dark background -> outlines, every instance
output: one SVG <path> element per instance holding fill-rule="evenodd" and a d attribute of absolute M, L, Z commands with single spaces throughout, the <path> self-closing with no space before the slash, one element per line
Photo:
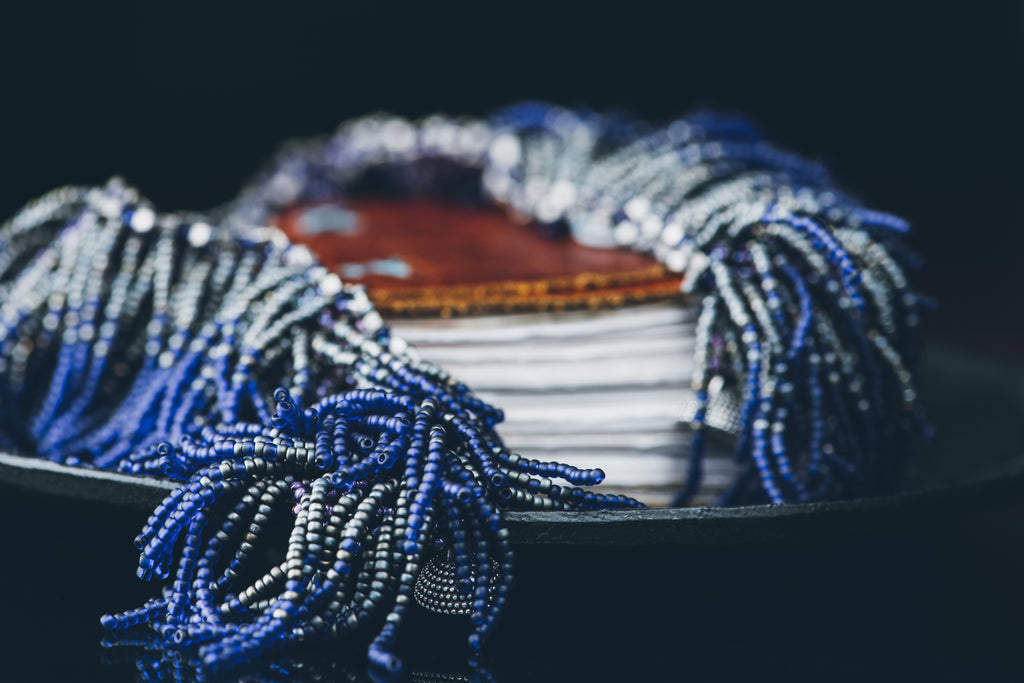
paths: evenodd
<path fill-rule="evenodd" d="M 1024 248 L 1021 153 L 1024 148 L 1024 9 L 1019 1 L 954 4 L 863 1 L 748 2 L 720 0 L 703 3 L 485 3 L 469 4 L 369 2 L 309 3 L 36 3 L 3 10 L 0 79 L 4 100 L 1 133 L 5 182 L 0 189 L 0 214 L 9 215 L 28 199 L 64 183 L 100 183 L 117 172 L 166 209 L 205 209 L 229 199 L 284 138 L 328 133 L 343 119 L 381 109 L 414 117 L 438 111 L 479 115 L 528 97 L 601 108 L 620 107 L 650 119 L 667 119 L 704 106 L 748 114 L 776 142 L 829 165 L 840 183 L 870 205 L 911 219 L 916 231 L 913 242 L 928 262 L 918 281 L 945 306 L 930 322 L 937 332 L 1005 353 L 1024 346 L 1017 292 L 1018 256 Z"/>
<path fill-rule="evenodd" d="M 204 209 L 228 200 L 285 138 L 328 133 L 343 119 L 380 109 L 414 117 L 438 111 L 479 115 L 511 102 L 530 97 L 599 108 L 620 107 L 648 119 L 668 119 L 702 106 L 746 113 L 777 143 L 828 164 L 841 184 L 873 207 L 907 217 L 916 229 L 911 241 L 927 263 L 916 281 L 942 304 L 929 321 L 929 336 L 1020 362 L 1024 361 L 1020 255 L 1024 252 L 1024 6 L 1017 2 L 899 4 L 874 0 L 765 3 L 718 0 L 705 3 L 476 3 L 457 7 L 432 3 L 250 3 L 38 3 L 0 10 L 0 213 L 7 217 L 26 201 L 64 183 L 100 183 L 121 173 L 164 209 Z M 1024 604 L 1018 580 L 1024 567 L 1024 508 L 1019 499 L 969 513 L 961 526 L 929 530 L 937 562 L 962 564 L 974 573 L 948 589 L 956 604 L 969 603 L 980 589 L 984 606 L 965 623 L 936 632 L 920 625 L 904 632 L 788 636 L 767 626 L 768 642 L 753 634 L 735 642 L 726 635 L 677 652 L 700 674 L 812 673 L 823 680 L 896 671 L 906 678 L 962 679 L 981 661 L 987 673 L 1021 670 L 1009 654 L 1022 625 L 1010 615 Z M 96 679 L 130 672 L 98 665 L 91 627 L 100 609 L 134 606 L 152 591 L 133 580 L 130 539 L 145 513 L 74 508 L 6 491 L 3 500 L 4 545 L 0 589 L 14 593 L 0 635 L 15 680 Z M 602 669 L 598 653 L 579 651 L 587 672 L 632 678 L 630 659 L 608 652 L 609 669 Z M 658 653 L 640 653 L 637 666 L 649 680 L 673 659 L 660 640 Z M 578 653 L 550 650 L 569 672 Z M 544 679 L 543 663 L 517 669 Z M 681 660 L 672 677 L 689 670 Z M 92 532 L 107 540 L 89 543 Z"/>

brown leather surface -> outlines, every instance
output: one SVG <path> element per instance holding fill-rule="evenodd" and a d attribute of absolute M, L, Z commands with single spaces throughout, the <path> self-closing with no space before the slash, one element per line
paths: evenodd
<path fill-rule="evenodd" d="M 576 243 L 567 237 L 547 238 L 534 226 L 518 223 L 496 209 L 469 208 L 430 200 L 382 200 L 360 199 L 326 207 L 345 209 L 350 220 L 318 225 L 316 230 L 309 229 L 309 209 L 323 209 L 325 205 L 295 207 L 273 220 L 294 242 L 307 245 L 323 264 L 339 273 L 347 281 L 363 283 L 381 311 L 395 315 L 439 315 L 613 307 L 679 296 L 680 277 L 671 275 L 652 258 L 624 250 L 590 248 Z M 373 272 L 375 262 L 393 259 L 409 268 L 406 278 Z M 319 213 L 330 218 L 346 214 L 328 211 Z"/>

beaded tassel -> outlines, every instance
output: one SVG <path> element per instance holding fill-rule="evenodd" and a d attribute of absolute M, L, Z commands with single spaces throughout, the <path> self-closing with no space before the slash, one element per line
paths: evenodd
<path fill-rule="evenodd" d="M 346 286 L 272 228 L 214 229 L 198 215 L 157 214 L 135 191 L 116 181 L 101 189 L 67 188 L 43 197 L 0 228 L 0 433 L 8 446 L 62 463 L 174 478 L 183 483 L 155 509 L 137 540 L 140 578 L 164 580 L 163 594 L 139 608 L 102 617 L 104 628 L 119 630 L 146 623 L 170 645 L 196 649 L 207 672 L 232 670 L 271 648 L 368 629 L 378 632 L 369 649 L 370 664 L 390 674 L 402 669 L 395 652 L 399 626 L 413 596 L 419 570 L 441 543 L 453 552 L 454 568 L 474 629 L 469 641 L 474 654 L 482 647 L 502 612 L 512 579 L 512 553 L 500 510 L 509 507 L 556 509 L 638 507 L 639 502 L 578 489 L 601 482 L 603 472 L 524 460 L 507 452 L 493 428 L 503 416 L 437 367 L 421 361 L 384 326 L 361 288 Z M 254 560 L 282 510 L 293 519 L 284 558 L 260 574 Z M 566 480 L 566 487 L 554 486 L 549 475 Z"/>
<path fill-rule="evenodd" d="M 805 501 L 886 493 L 898 488 L 902 461 L 924 430 L 911 373 L 919 352 L 918 317 L 923 303 L 903 275 L 907 253 L 900 240 L 909 227 L 899 218 L 866 209 L 833 187 L 824 169 L 765 143 L 754 127 L 741 119 L 701 114 L 657 127 L 622 116 L 598 115 L 537 102 L 507 108 L 482 121 L 432 116 L 416 123 L 382 114 L 344 123 L 330 140 L 291 145 L 223 211 L 229 221 L 261 221 L 296 204 L 354 196 L 366 191 L 453 196 L 494 203 L 552 230 L 565 229 L 585 245 L 628 248 L 653 255 L 670 270 L 684 275 L 684 290 L 701 303 L 693 386 L 698 401 L 686 419 L 693 430 L 688 479 L 675 504 L 686 504 L 700 488 L 710 387 L 741 406 L 735 453 L 744 473 L 720 501 L 724 504 Z"/>

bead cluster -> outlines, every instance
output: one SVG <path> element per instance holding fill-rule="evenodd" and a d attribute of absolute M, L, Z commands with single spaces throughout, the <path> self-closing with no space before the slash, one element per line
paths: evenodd
<path fill-rule="evenodd" d="M 583 490 L 603 480 L 603 472 L 523 459 L 507 451 L 492 428 L 503 416 L 443 371 L 418 359 L 402 340 L 391 336 L 361 288 L 345 285 L 274 229 L 237 225 L 231 230 L 214 228 L 199 215 L 159 214 L 132 189 L 115 180 L 105 187 L 60 189 L 29 205 L 0 230 L 0 446 L 70 464 L 178 479 L 184 482 L 157 507 L 137 539 L 140 578 L 166 580 L 162 595 L 133 610 L 102 617 L 104 627 L 117 630 L 147 623 L 169 644 L 196 648 L 205 669 L 218 672 L 241 665 L 270 648 L 374 628 L 370 663 L 389 673 L 402 668 L 394 653 L 399 626 L 411 603 L 419 570 L 437 551 L 449 558 L 456 588 L 473 624 L 470 647 L 479 651 L 500 616 L 511 584 L 512 556 L 501 508 L 585 509 L 641 506 L 631 499 Z M 260 573 L 254 558 L 266 553 L 281 510 L 291 523 L 283 560 Z"/>
<path fill-rule="evenodd" d="M 567 230 L 581 243 L 603 247 L 620 246 L 651 254 L 672 271 L 684 274 L 684 289 L 700 302 L 693 384 L 697 399 L 685 417 L 692 431 L 688 481 L 675 502 L 685 504 L 700 487 L 709 402 L 738 406 L 737 457 L 743 473 L 721 500 L 723 504 L 804 501 L 885 493 L 898 487 L 902 460 L 925 431 L 911 374 L 919 351 L 918 319 L 923 300 L 909 286 L 903 269 L 912 259 L 900 240 L 909 227 L 901 219 L 865 208 L 833 187 L 823 168 L 765 143 L 753 126 L 741 119 L 703 114 L 657 126 L 627 118 L 529 103 L 502 110 L 483 121 L 433 116 L 418 122 L 379 115 L 344 123 L 330 140 L 291 145 L 223 211 L 228 220 L 262 221 L 296 204 L 376 192 L 436 195 L 491 202 L 554 231 Z"/>

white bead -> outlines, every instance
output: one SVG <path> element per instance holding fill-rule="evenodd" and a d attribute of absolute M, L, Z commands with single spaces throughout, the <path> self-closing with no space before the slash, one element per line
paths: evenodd
<path fill-rule="evenodd" d="M 208 244 L 212 236 L 212 229 L 209 224 L 200 221 L 192 224 L 188 229 L 187 238 L 192 247 L 200 248 Z"/>
<path fill-rule="evenodd" d="M 321 294 L 330 297 L 334 297 L 342 291 L 342 282 L 336 273 L 329 273 L 320 280 L 318 288 Z"/>
<path fill-rule="evenodd" d="M 149 231 L 156 225 L 156 215 L 154 211 L 147 207 L 138 207 L 132 214 L 130 221 L 130 225 L 135 232 L 144 233 Z"/>
<path fill-rule="evenodd" d="M 509 133 L 505 133 L 498 136 L 492 141 L 488 156 L 491 163 L 497 166 L 508 168 L 518 165 L 521 161 L 521 148 L 518 139 L 513 135 Z"/>

